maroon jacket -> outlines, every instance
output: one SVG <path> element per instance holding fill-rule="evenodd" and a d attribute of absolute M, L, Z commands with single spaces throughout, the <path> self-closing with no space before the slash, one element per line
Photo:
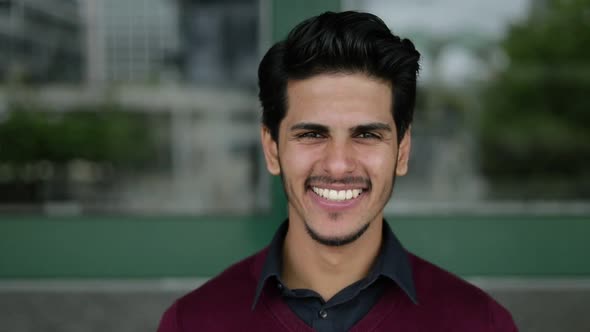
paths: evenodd
<path fill-rule="evenodd" d="M 516 332 L 517 330 L 510 313 L 483 291 L 472 285 L 424 260 L 409 253 L 417 296 L 418 304 L 413 303 L 398 287 L 390 287 L 366 316 L 359 321 L 350 331 L 425 332 L 451 331 L 456 332 Z M 258 280 L 268 249 L 264 250 L 232 266 L 194 291 L 176 301 L 163 315 L 158 332 L 229 331 L 249 332 L 254 331 L 312 331 L 282 300 L 278 289 L 269 283 L 265 287 L 256 306 L 252 311 L 252 304 Z"/>

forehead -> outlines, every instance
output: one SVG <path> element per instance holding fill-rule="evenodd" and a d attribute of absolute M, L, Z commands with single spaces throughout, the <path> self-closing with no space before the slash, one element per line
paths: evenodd
<path fill-rule="evenodd" d="M 393 95 L 391 86 L 388 82 L 374 78 L 362 73 L 337 73 L 335 74 L 324 74 L 316 75 L 306 79 L 289 81 L 287 87 L 287 113 L 284 121 L 289 122 L 307 121 L 328 122 L 336 122 L 341 123 L 350 121 L 354 122 L 369 121 L 393 122 L 392 109 Z"/>

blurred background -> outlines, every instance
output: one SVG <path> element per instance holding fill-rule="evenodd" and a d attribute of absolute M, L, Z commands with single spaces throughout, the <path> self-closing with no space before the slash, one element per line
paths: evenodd
<path fill-rule="evenodd" d="M 397 181 L 394 196 L 385 211 L 389 222 L 407 248 L 482 287 L 510 309 L 521 331 L 590 331 L 590 258 L 590 36 L 590 0 L 300 0 L 0 0 L 0 332 L 59 331 L 154 331 L 163 310 L 177 298 L 234 262 L 264 247 L 287 212 L 280 181 L 267 175 L 258 141 L 260 116 L 256 80 L 257 66 L 264 52 L 301 20 L 327 10 L 360 10 L 375 13 L 397 34 L 412 39 L 423 56 L 414 126 L 410 173 Z"/>

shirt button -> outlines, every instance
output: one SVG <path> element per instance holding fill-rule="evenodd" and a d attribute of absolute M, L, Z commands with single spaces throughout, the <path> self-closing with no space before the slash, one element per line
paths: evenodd
<path fill-rule="evenodd" d="M 326 319 L 328 315 L 327 311 L 323 309 L 321 309 L 318 313 L 319 317 L 323 318 L 321 319 Z"/>

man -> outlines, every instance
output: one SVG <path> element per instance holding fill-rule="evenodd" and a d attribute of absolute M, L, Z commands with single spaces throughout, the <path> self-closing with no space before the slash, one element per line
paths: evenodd
<path fill-rule="evenodd" d="M 288 199 L 288 220 L 282 224 L 268 248 L 234 265 L 196 290 L 175 302 L 165 313 L 160 324 L 159 332 L 200 331 L 468 331 L 517 331 L 509 313 L 484 292 L 441 269 L 407 252 L 401 245 L 383 218 L 383 209 L 392 194 L 396 176 L 407 172 L 411 142 L 410 127 L 415 101 L 419 54 L 410 41 L 393 35 L 380 19 L 371 14 L 351 12 L 335 13 L 328 12 L 302 22 L 282 41 L 276 44 L 266 53 L 259 67 L 259 96 L 263 109 L 261 137 L 267 167 L 270 173 L 281 176 Z"/>

